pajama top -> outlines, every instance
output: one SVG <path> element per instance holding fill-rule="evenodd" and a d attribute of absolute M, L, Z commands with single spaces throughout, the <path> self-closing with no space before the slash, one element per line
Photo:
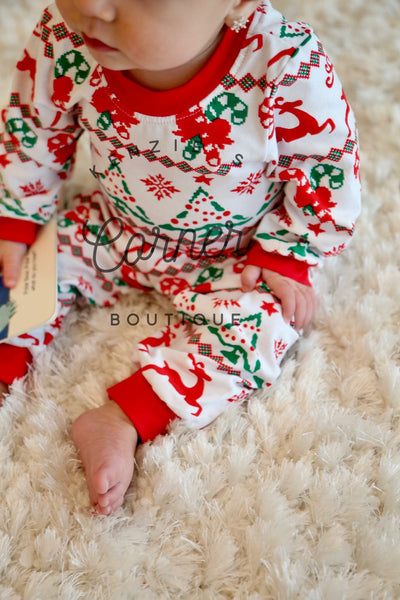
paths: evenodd
<path fill-rule="evenodd" d="M 247 28 L 237 33 L 227 29 L 216 51 L 199 73 L 181 87 L 163 91 L 148 90 L 121 73 L 103 68 L 91 57 L 81 37 L 68 28 L 54 3 L 45 9 L 17 66 L 9 104 L 2 114 L 4 129 L 0 139 L 1 188 L 0 201 L 0 238 L 32 243 L 38 225 L 45 223 L 56 209 L 61 187 L 71 172 L 78 138 L 85 129 L 90 137 L 92 181 L 99 187 L 103 213 L 109 220 L 103 233 L 115 243 L 136 268 L 151 270 L 172 251 L 205 252 L 209 258 L 221 248 L 228 253 L 255 240 L 252 261 L 308 284 L 308 267 L 320 264 L 322 257 L 339 254 L 349 242 L 360 207 L 360 193 L 357 139 L 354 117 L 339 80 L 321 44 L 307 24 L 287 22 L 267 1 L 254 13 Z"/>

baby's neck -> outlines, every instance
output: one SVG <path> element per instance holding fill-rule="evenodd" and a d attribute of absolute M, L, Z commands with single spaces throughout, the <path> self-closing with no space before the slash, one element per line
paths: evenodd
<path fill-rule="evenodd" d="M 160 91 L 175 88 L 185 84 L 197 74 L 212 55 L 223 37 L 226 28 L 223 28 L 217 37 L 207 48 L 194 58 L 186 63 L 174 68 L 160 71 L 156 71 L 136 69 L 126 71 L 126 75 L 133 80 L 145 87 Z"/>

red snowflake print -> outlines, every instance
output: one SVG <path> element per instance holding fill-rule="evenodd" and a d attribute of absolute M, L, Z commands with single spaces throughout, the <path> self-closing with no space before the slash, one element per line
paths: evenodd
<path fill-rule="evenodd" d="M 91 284 L 81 276 L 79 276 L 78 283 L 79 289 L 90 290 L 88 291 L 93 292 L 93 289 Z"/>
<path fill-rule="evenodd" d="M 25 197 L 32 196 L 38 194 L 42 194 L 47 192 L 47 191 L 40 180 L 39 180 L 34 183 L 29 183 L 28 185 L 20 186 L 20 188 Z"/>
<path fill-rule="evenodd" d="M 172 185 L 172 182 L 165 180 L 161 174 L 154 176 L 150 176 L 146 179 L 140 179 L 147 187 L 149 192 L 154 192 L 157 199 L 160 200 L 165 197 L 170 198 L 172 194 L 180 191 Z"/>
<path fill-rule="evenodd" d="M 240 307 L 240 305 L 237 301 L 229 299 L 230 300 L 226 299 L 214 298 L 213 301 L 214 302 L 213 306 L 214 308 L 218 307 L 223 306 L 226 308 L 230 307 L 228 306 L 233 306 Z"/>
<path fill-rule="evenodd" d="M 247 179 L 241 182 L 236 188 L 230 191 L 241 193 L 239 194 L 252 194 L 255 188 L 260 182 L 263 171 L 261 170 L 256 173 L 251 173 Z"/>
<path fill-rule="evenodd" d="M 336 256 L 340 254 L 345 248 L 345 244 L 343 243 L 338 246 L 333 248 L 331 251 L 325 252 L 324 251 L 324 256 L 328 257 L 329 256 Z"/>
<path fill-rule="evenodd" d="M 292 225 L 292 221 L 286 210 L 286 209 L 282 204 L 282 206 L 274 211 L 274 214 L 278 217 L 279 221 L 283 222 L 288 228 Z"/>
<path fill-rule="evenodd" d="M 276 360 L 278 360 L 280 356 L 282 356 L 287 348 L 288 344 L 284 343 L 283 340 L 275 340 L 274 343 L 274 352 Z"/>
<path fill-rule="evenodd" d="M 240 402 L 245 399 L 248 395 L 248 390 L 244 389 L 242 391 L 237 394 L 234 395 L 227 401 L 232 402 Z"/>

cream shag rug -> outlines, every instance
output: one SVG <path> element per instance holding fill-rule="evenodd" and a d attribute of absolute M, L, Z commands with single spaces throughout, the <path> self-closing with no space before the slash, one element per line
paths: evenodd
<path fill-rule="evenodd" d="M 328 260 L 316 280 L 321 303 L 313 325 L 286 361 L 280 381 L 267 393 L 261 394 L 245 406 L 235 407 L 202 432 L 188 432 L 177 426 L 168 436 L 141 447 L 137 455 L 137 471 L 123 507 L 112 517 L 91 516 L 83 472 L 70 439 L 71 422 L 83 411 L 105 401 L 105 387 L 130 374 L 133 344 L 143 335 L 144 327 L 109 327 L 108 310 L 73 311 L 69 328 L 38 361 L 31 394 L 18 384 L 0 414 L 0 600 L 155 600 L 159 599 L 338 600 L 400 599 L 400 280 L 399 271 L 400 249 L 399 138 L 400 127 L 399 46 L 400 0 L 280 0 L 275 4 L 289 17 L 297 16 L 312 23 L 332 58 L 357 115 L 362 147 L 363 211 L 351 249 L 339 258 Z M 9 75 L 23 43 L 40 13 L 43 0 L 2 0 L 0 7 L 1 101 L 6 98 Z M 143 299 L 132 291 L 119 313 L 166 311 L 170 306 L 155 297 Z M 88 178 L 88 167 L 81 159 L 74 186 Z"/>

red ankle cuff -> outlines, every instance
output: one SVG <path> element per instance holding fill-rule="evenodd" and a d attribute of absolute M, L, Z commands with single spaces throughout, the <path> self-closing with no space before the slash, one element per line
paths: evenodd
<path fill-rule="evenodd" d="M 4 342 L 0 344 L 0 381 L 7 384 L 11 384 L 15 379 L 23 377 L 27 373 L 29 366 L 32 361 L 32 356 L 28 348 L 19 347 Z"/>
<path fill-rule="evenodd" d="M 157 395 L 140 370 L 139 370 L 131 376 L 119 383 L 107 389 L 110 399 L 115 401 L 130 419 L 134 425 L 142 442 L 154 439 L 158 434 L 164 434 L 169 423 L 178 417 Z"/>

